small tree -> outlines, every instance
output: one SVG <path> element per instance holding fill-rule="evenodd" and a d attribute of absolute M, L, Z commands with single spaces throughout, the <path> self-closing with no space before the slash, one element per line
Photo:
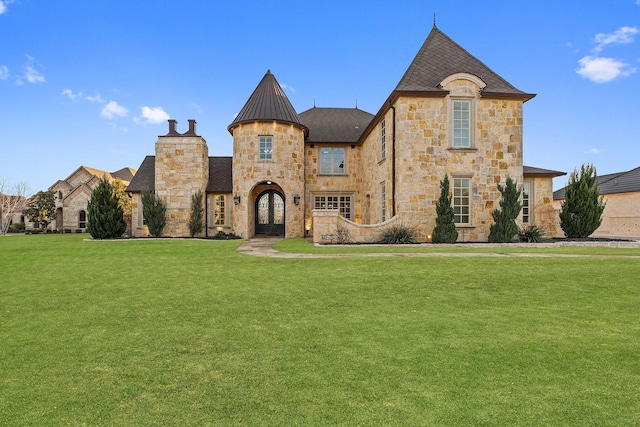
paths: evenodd
<path fill-rule="evenodd" d="M 203 218 L 204 211 L 203 206 L 203 194 L 201 190 L 199 190 L 191 196 L 191 210 L 189 222 L 189 229 L 191 237 L 193 237 L 203 231 L 205 226 Z"/>
<path fill-rule="evenodd" d="M 147 226 L 151 235 L 155 237 L 160 237 L 166 224 L 166 206 L 164 202 L 161 198 L 150 191 L 144 191 L 141 196 L 143 207 L 143 216 L 147 222 Z"/>
<path fill-rule="evenodd" d="M 115 195 L 118 199 L 118 203 L 122 210 L 124 215 L 131 215 L 132 209 L 131 202 L 131 198 L 127 195 L 126 190 L 126 186 L 124 182 L 120 179 L 115 179 L 111 184 L 111 186 Z"/>
<path fill-rule="evenodd" d="M 490 227 L 490 233 L 488 238 L 489 242 L 498 243 L 508 243 L 512 241 L 514 237 L 518 232 L 518 227 L 515 221 L 519 214 L 522 208 L 520 197 L 521 191 L 517 189 L 517 183 L 513 181 L 508 177 L 504 188 L 498 182 L 497 187 L 502 196 L 500 203 L 500 209 L 493 210 L 492 215 L 494 222 Z"/>
<path fill-rule="evenodd" d="M 21 182 L 9 189 L 5 181 L 6 180 L 0 180 L 0 234 L 6 234 L 11 224 L 12 217 L 22 206 L 26 200 L 26 194 L 28 190 L 28 186 L 25 182 Z M 13 194 L 5 194 L 9 192 Z"/>
<path fill-rule="evenodd" d="M 441 193 L 436 208 L 436 225 L 432 233 L 432 241 L 435 243 L 454 243 L 457 241 L 458 233 L 455 227 L 454 216 L 454 211 L 451 205 L 451 195 L 449 189 L 449 180 L 447 175 L 445 174 L 444 180 L 440 182 Z"/>
<path fill-rule="evenodd" d="M 28 208 L 23 211 L 23 214 L 28 217 L 31 222 L 45 230 L 55 217 L 55 200 L 53 191 L 39 191 L 29 200 Z"/>
<path fill-rule="evenodd" d="M 599 194 L 596 170 L 594 166 L 589 164 L 585 165 L 583 164 L 580 171 L 575 170 L 570 174 L 569 182 L 565 189 L 565 196 L 564 201 L 561 205 L 560 218 L 560 226 L 568 238 L 585 238 L 589 236 L 600 226 L 602 219 L 602 215 L 605 208 L 605 203 Z"/>
<path fill-rule="evenodd" d="M 87 230 L 94 239 L 108 239 L 121 237 L 126 229 L 126 225 L 123 214 L 123 210 L 120 205 L 120 201 L 115 189 L 107 179 L 103 178 L 98 185 L 93 191 L 87 207 Z"/>

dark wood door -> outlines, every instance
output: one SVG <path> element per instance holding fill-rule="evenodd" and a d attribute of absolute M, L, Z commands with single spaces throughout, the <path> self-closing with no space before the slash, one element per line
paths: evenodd
<path fill-rule="evenodd" d="M 255 216 L 255 235 L 284 236 L 285 232 L 285 205 L 283 196 L 278 192 L 274 190 L 267 190 L 258 196 L 255 207 L 256 211 Z"/>

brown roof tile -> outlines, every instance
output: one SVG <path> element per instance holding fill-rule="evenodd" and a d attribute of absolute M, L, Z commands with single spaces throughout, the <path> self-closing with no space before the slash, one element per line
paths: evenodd
<path fill-rule="evenodd" d="M 318 143 L 329 142 L 342 143 L 356 143 L 374 116 L 371 114 L 357 108 L 323 108 L 313 107 L 313 108 L 303 112 L 299 116 L 302 121 L 309 129 L 309 134 L 305 141 Z"/>

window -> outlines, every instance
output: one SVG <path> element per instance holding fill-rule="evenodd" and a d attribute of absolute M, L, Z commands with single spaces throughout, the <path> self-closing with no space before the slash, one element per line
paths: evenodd
<path fill-rule="evenodd" d="M 272 136 L 259 136 L 259 160 L 273 160 L 273 145 Z"/>
<path fill-rule="evenodd" d="M 345 159 L 345 149 L 342 147 L 320 147 L 320 174 L 346 174 Z"/>
<path fill-rule="evenodd" d="M 451 123 L 451 146 L 454 148 L 471 148 L 473 145 L 473 125 L 472 104 L 472 100 L 452 100 Z"/>
<path fill-rule="evenodd" d="M 381 222 L 387 221 L 386 220 L 386 186 L 384 181 L 380 183 L 380 189 L 381 199 L 380 203 L 381 215 Z"/>
<path fill-rule="evenodd" d="M 386 158 L 386 124 L 384 119 L 381 123 L 380 133 L 381 139 L 381 158 L 384 159 Z"/>
<path fill-rule="evenodd" d="M 453 198 L 454 220 L 454 224 L 470 224 L 470 178 L 453 178 Z"/>
<path fill-rule="evenodd" d="M 352 210 L 351 195 L 337 195 L 327 195 L 315 196 L 314 201 L 314 209 L 335 209 L 340 211 L 340 215 L 346 219 L 351 220 L 352 218 Z"/>
<path fill-rule="evenodd" d="M 86 212 L 82 210 L 82 211 L 79 212 L 79 228 L 83 229 L 86 228 Z"/>
<path fill-rule="evenodd" d="M 212 223 L 215 225 L 226 225 L 226 199 L 225 195 L 213 195 L 213 210 L 212 214 L 213 216 Z"/>
<path fill-rule="evenodd" d="M 531 187 L 529 182 L 524 182 L 522 190 L 522 220 L 524 224 L 529 224 L 531 220 L 530 203 L 530 194 Z"/>

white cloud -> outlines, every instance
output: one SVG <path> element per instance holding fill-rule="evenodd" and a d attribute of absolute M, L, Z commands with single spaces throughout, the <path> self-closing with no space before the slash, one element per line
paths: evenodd
<path fill-rule="evenodd" d="M 6 80 L 9 76 L 9 69 L 5 66 L 0 66 L 0 80 Z"/>
<path fill-rule="evenodd" d="M 16 0 L 0 0 L 0 15 L 1 15 L 7 11 L 7 6 L 15 1 Z"/>
<path fill-rule="evenodd" d="M 288 90 L 294 93 L 296 92 L 294 88 L 286 84 L 282 84 L 281 86 L 283 90 Z"/>
<path fill-rule="evenodd" d="M 98 93 L 96 96 L 91 96 L 89 95 L 85 97 L 86 100 L 90 102 L 94 102 L 103 104 L 107 102 L 103 99 L 101 97 Z"/>
<path fill-rule="evenodd" d="M 604 152 L 604 150 L 600 149 L 598 149 L 594 147 L 595 148 L 592 148 L 587 152 L 593 154 L 598 154 Z"/>
<path fill-rule="evenodd" d="M 69 89 L 65 89 L 60 93 L 63 95 L 67 96 L 70 100 L 75 102 L 82 98 L 82 92 L 75 93 L 71 90 Z"/>
<path fill-rule="evenodd" d="M 634 42 L 634 37 L 640 30 L 636 27 L 630 27 L 624 26 L 612 33 L 607 34 L 603 33 L 597 34 L 594 39 L 597 45 L 593 50 L 597 53 L 603 50 L 604 47 L 613 44 L 626 44 Z"/>
<path fill-rule="evenodd" d="M 114 101 L 110 101 L 101 109 L 101 116 L 111 120 L 117 117 L 123 117 L 127 115 L 128 111 L 126 108 L 120 105 Z"/>
<path fill-rule="evenodd" d="M 27 63 L 23 67 L 25 71 L 23 75 L 17 77 L 15 82 L 18 86 L 24 84 L 24 80 L 32 84 L 37 84 L 45 82 L 45 78 L 36 68 L 38 65 L 35 60 L 36 59 L 27 54 Z"/>
<path fill-rule="evenodd" d="M 142 113 L 140 118 L 146 121 L 146 123 L 152 124 L 156 124 L 164 122 L 170 119 L 170 117 L 168 113 L 164 111 L 163 107 L 151 107 L 145 106 L 141 108 Z"/>
<path fill-rule="evenodd" d="M 579 60 L 580 67 L 576 70 L 577 73 L 590 80 L 596 83 L 605 83 L 621 77 L 626 77 L 636 72 L 636 68 L 632 68 L 627 64 L 612 58 L 602 57 L 586 56 Z"/>

